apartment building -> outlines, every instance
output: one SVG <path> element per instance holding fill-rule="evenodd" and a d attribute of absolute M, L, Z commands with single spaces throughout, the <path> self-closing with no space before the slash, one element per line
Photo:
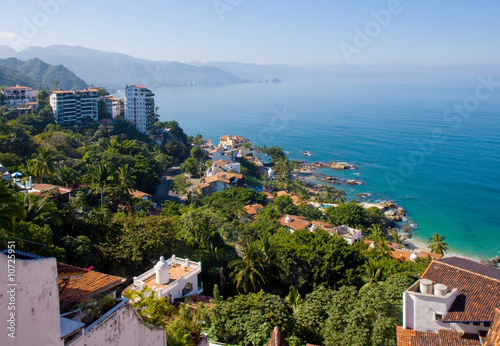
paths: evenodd
<path fill-rule="evenodd" d="M 69 90 L 70 91 L 55 90 L 50 93 L 50 104 L 54 113 L 56 123 L 63 125 L 73 125 L 81 123 L 87 120 L 98 121 L 98 88 L 87 88 L 79 91 Z"/>
<path fill-rule="evenodd" d="M 17 85 L 14 87 L 7 87 L 3 90 L 4 98 L 5 96 L 4 102 L 9 106 L 17 106 L 22 105 L 36 101 L 36 97 L 39 91 L 29 87 L 21 86 Z"/>
<path fill-rule="evenodd" d="M 132 85 L 130 86 L 126 86 L 125 91 L 125 120 L 134 124 L 141 133 L 147 134 L 152 131 L 155 118 L 155 113 L 154 94 L 148 89 L 139 85 Z"/>
<path fill-rule="evenodd" d="M 110 95 L 106 95 L 108 96 L 103 96 L 98 99 L 103 100 L 106 106 L 106 110 L 112 117 L 114 119 L 119 115 L 124 113 L 124 100 Z"/>

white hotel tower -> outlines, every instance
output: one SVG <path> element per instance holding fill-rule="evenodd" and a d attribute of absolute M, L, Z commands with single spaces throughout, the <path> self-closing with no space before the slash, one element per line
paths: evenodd
<path fill-rule="evenodd" d="M 155 114 L 154 95 L 150 90 L 142 86 L 137 85 L 125 86 L 125 120 L 134 123 L 139 131 L 145 134 L 149 133 L 153 128 Z"/>

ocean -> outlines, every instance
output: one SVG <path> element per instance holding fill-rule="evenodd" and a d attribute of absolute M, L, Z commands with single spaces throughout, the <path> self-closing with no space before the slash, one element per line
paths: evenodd
<path fill-rule="evenodd" d="M 450 252 L 477 259 L 488 259 L 500 255 L 500 229 L 497 218 L 500 208 L 500 86 L 489 86 L 478 78 L 452 81 L 442 80 L 408 82 L 373 78 L 368 80 L 354 79 L 269 83 L 161 88 L 153 90 L 161 121 L 176 120 L 188 135 L 195 135 L 199 133 L 217 143 L 220 136 L 228 134 L 244 136 L 259 146 L 281 146 L 291 159 L 310 161 L 343 161 L 356 164 L 359 170 L 341 171 L 321 171 L 338 177 L 361 180 L 365 184 L 360 186 L 342 186 L 350 198 L 355 198 L 358 193 L 370 193 L 367 202 L 391 200 L 405 208 L 411 222 L 418 226 L 413 232 L 414 239 L 423 243 L 435 232 L 444 235 L 450 247 Z M 300 151 L 310 151 L 311 157 L 304 157 Z"/>

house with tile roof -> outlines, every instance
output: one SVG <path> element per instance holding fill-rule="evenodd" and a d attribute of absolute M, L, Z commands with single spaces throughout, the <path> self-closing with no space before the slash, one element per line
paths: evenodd
<path fill-rule="evenodd" d="M 3 93 L 5 98 L 4 101 L 8 106 L 16 106 L 25 105 L 36 101 L 36 97 L 40 91 L 34 89 L 30 87 L 15 85 L 17 86 L 11 87 L 6 87 L 2 90 L 0 92 Z"/>
<path fill-rule="evenodd" d="M 262 204 L 248 204 L 244 206 L 243 210 L 245 214 L 244 218 L 246 222 L 254 222 L 259 212 L 264 208 Z"/>
<path fill-rule="evenodd" d="M 311 223 L 304 217 L 296 215 L 284 215 L 278 219 L 278 221 L 283 227 L 288 228 L 291 233 L 292 233 L 299 230 L 308 229 L 311 225 Z"/>
<path fill-rule="evenodd" d="M 467 259 L 456 257 L 450 257 L 432 261 L 420 279 L 403 293 L 403 325 L 398 328 L 398 345 L 447 345 L 476 344 L 480 337 L 485 337 L 492 326 L 495 325 L 500 305 L 500 269 L 480 264 Z"/>
<path fill-rule="evenodd" d="M 236 173 L 240 173 L 240 163 L 236 162 L 236 163 L 229 160 L 223 159 L 219 159 L 221 160 L 214 161 L 213 160 L 212 165 L 206 172 L 206 177 L 211 176 L 217 173 L 232 172 Z"/>
<path fill-rule="evenodd" d="M 225 135 L 220 138 L 220 143 L 219 145 L 223 147 L 227 147 L 233 149 L 239 148 L 245 143 L 249 143 L 249 140 L 239 136 Z"/>
<path fill-rule="evenodd" d="M 127 288 L 139 291 L 146 287 L 154 291 L 158 298 L 167 298 L 171 302 L 177 299 L 203 293 L 203 285 L 200 278 L 201 270 L 201 262 L 193 262 L 186 258 L 184 259 L 173 256 L 166 261 L 162 255 L 153 268 L 139 276 L 134 278 L 133 285 Z"/>
<path fill-rule="evenodd" d="M 123 278 L 96 272 L 56 262 L 56 258 L 48 258 L 21 252 L 15 252 L 15 279 L 10 281 L 7 271 L 9 259 L 4 250 L 0 255 L 0 285 L 10 288 L 10 294 L 0 294 L 0 319 L 8 321 L 12 337 L 2 337 L 2 345 L 53 345 L 60 346 L 69 345 L 73 346 L 96 345 L 122 345 L 126 346 L 143 345 L 166 346 L 166 336 L 163 328 L 150 325 L 141 318 L 126 298 L 115 299 L 115 305 L 101 316 L 88 322 L 83 322 L 85 314 L 78 309 L 78 303 L 83 300 L 92 299 L 97 295 L 114 290 L 123 282 Z M 12 296 L 15 300 L 15 309 L 8 309 L 9 302 L 12 306 Z M 62 312 L 61 308 L 65 308 L 68 312 Z"/>
<path fill-rule="evenodd" d="M 198 191 L 205 196 L 212 194 L 212 193 L 221 191 L 227 189 L 232 186 L 236 186 L 240 184 L 243 178 L 243 175 L 238 173 L 232 173 L 220 172 L 204 178 L 204 182 L 198 185 Z"/>

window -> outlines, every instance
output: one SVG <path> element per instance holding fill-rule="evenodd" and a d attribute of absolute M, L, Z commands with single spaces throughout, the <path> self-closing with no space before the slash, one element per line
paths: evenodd
<path fill-rule="evenodd" d="M 443 314 L 436 313 L 435 316 L 435 320 L 439 322 L 441 322 L 443 318 Z"/>
<path fill-rule="evenodd" d="M 491 322 L 485 322 L 483 323 L 484 327 L 490 327 L 491 326 Z"/>
<path fill-rule="evenodd" d="M 480 322 L 473 322 L 473 325 L 478 326 L 480 326 Z"/>

